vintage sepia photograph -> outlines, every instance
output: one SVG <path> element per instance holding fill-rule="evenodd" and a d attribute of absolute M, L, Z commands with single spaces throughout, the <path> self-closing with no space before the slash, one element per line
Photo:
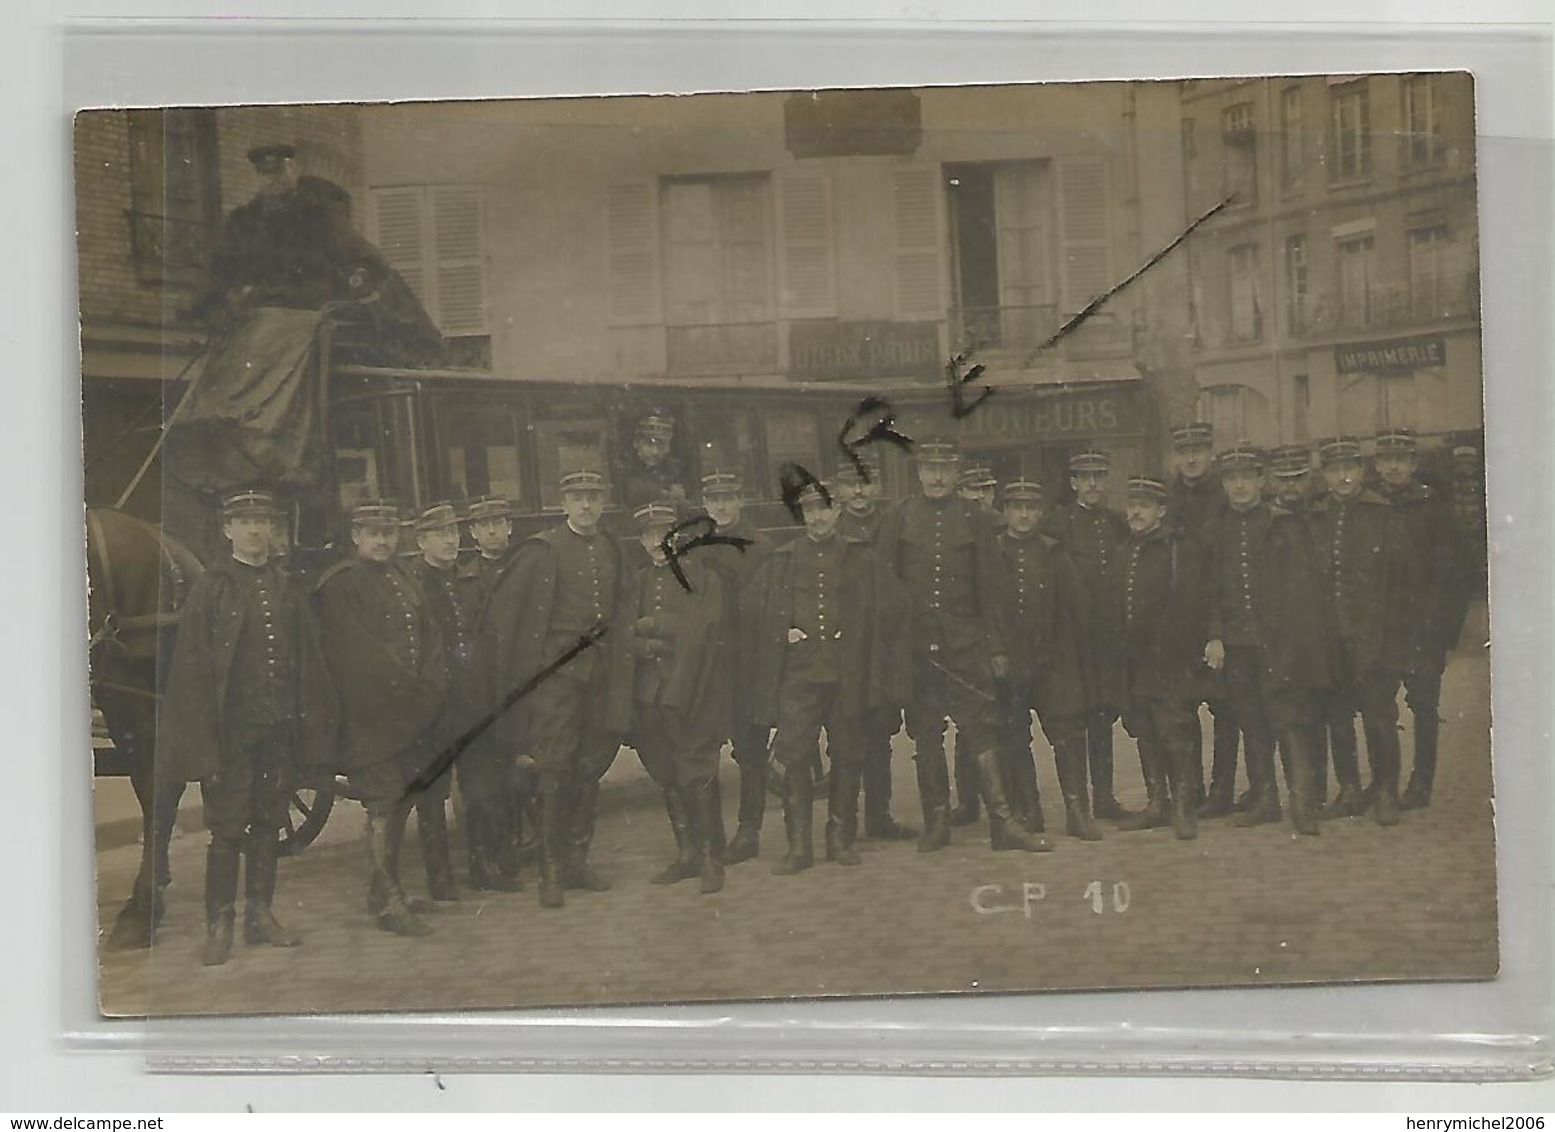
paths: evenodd
<path fill-rule="evenodd" d="M 108 1017 L 502 1009 L 872 996 L 1494 979 L 1498 971 L 1474 76 L 1432 72 L 482 101 L 83 109 L 74 124 L 89 662 L 94 826 L 99 1008 Z"/>

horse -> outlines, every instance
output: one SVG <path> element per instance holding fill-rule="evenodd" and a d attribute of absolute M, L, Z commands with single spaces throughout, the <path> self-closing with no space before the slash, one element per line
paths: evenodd
<path fill-rule="evenodd" d="M 110 949 L 149 948 L 163 912 L 161 890 L 171 881 L 167 850 L 184 785 L 156 783 L 155 764 L 158 699 L 170 658 L 180 608 L 203 568 L 195 554 L 156 527 L 116 509 L 89 507 L 86 512 L 89 600 L 89 656 L 91 701 L 101 710 L 121 764 L 128 773 L 142 811 L 142 857 L 132 894 L 119 913 L 106 943 Z"/>

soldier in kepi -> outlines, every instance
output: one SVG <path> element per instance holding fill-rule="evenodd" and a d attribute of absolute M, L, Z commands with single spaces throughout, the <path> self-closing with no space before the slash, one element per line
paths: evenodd
<path fill-rule="evenodd" d="M 897 821 L 891 813 L 893 780 L 891 740 L 902 724 L 901 704 L 891 703 L 867 712 L 860 725 L 863 748 L 862 786 L 865 836 L 872 839 L 889 840 L 913 840 L 919 831 Z M 873 546 L 884 512 L 879 502 L 883 488 L 880 465 L 870 454 L 861 455 L 867 471 L 862 475 L 851 461 L 842 461 L 833 478 L 830 488 L 841 507 L 837 530 L 843 538 Z"/>
<path fill-rule="evenodd" d="M 1441 684 L 1449 653 L 1462 631 L 1471 592 L 1469 557 L 1461 528 L 1454 515 L 1452 501 L 1419 480 L 1417 473 L 1417 438 L 1411 430 L 1399 428 L 1376 437 L 1374 462 L 1384 496 L 1394 505 L 1400 539 L 1402 569 L 1396 589 L 1394 621 L 1404 635 L 1403 681 L 1413 721 L 1414 755 L 1409 782 L 1400 799 L 1401 810 L 1429 807 L 1435 778 L 1440 722 Z"/>
<path fill-rule="evenodd" d="M 566 521 L 524 541 L 488 599 L 482 618 L 483 647 L 489 650 L 496 686 L 504 696 L 532 679 L 597 628 L 605 627 L 605 636 L 546 677 L 497 722 L 499 740 L 510 750 L 529 752 L 538 769 L 540 905 L 550 909 L 564 906 L 564 888 L 602 892 L 611 886 L 588 862 L 597 816 L 599 782 L 614 761 L 620 741 L 602 707 L 609 702 L 621 635 L 617 621 L 626 574 L 616 542 L 599 529 L 608 491 L 603 473 L 590 468 L 563 473 L 558 485 Z"/>
<path fill-rule="evenodd" d="M 416 800 L 410 787 L 438 756 L 436 725 L 443 714 L 448 677 L 441 632 L 421 588 L 394 559 L 402 525 L 398 505 L 386 499 L 359 502 L 351 512 L 351 536 L 356 554 L 323 573 L 316 590 L 326 654 L 340 697 L 343 727 L 341 763 L 351 787 L 367 811 L 366 841 L 370 873 L 368 905 L 382 929 L 410 937 L 430 934 L 432 929 L 406 898 L 399 875 L 401 846 L 409 814 Z"/>
<path fill-rule="evenodd" d="M 680 462 L 673 452 L 675 420 L 665 411 L 655 410 L 646 414 L 637 422 L 633 437 L 632 452 L 626 459 L 622 482 L 625 506 L 635 508 L 649 502 L 666 501 L 682 510 L 688 502 L 687 490 Z"/>
<path fill-rule="evenodd" d="M 666 502 L 645 504 L 633 513 L 643 557 L 629 585 L 624 649 L 629 655 L 631 675 L 613 683 L 610 709 L 616 727 L 625 733 L 662 795 L 678 853 L 676 860 L 651 879 L 654 884 L 671 884 L 698 877 L 702 894 L 718 893 L 724 886 L 725 831 L 717 780 L 721 746 L 730 729 L 732 673 L 728 658 L 733 642 L 725 636 L 723 621 L 730 608 L 723 595 L 724 578 L 698 551 L 686 553 L 677 563 L 688 585 L 677 578 L 664 544 L 677 520 L 676 507 Z"/>
<path fill-rule="evenodd" d="M 1273 757 L 1277 743 L 1284 764 L 1293 826 L 1298 834 L 1315 835 L 1319 830 L 1312 795 L 1314 756 L 1312 695 L 1329 682 L 1328 625 L 1302 518 L 1263 501 L 1266 453 L 1248 444 L 1238 444 L 1218 457 L 1229 506 L 1206 528 L 1205 549 L 1211 560 L 1208 641 L 1203 655 L 1210 668 L 1221 673 L 1243 737 L 1250 794 L 1248 808 L 1234 819 L 1239 827 L 1280 820 L 1282 813 Z"/>
<path fill-rule="evenodd" d="M 997 538 L 1005 559 L 1011 589 L 1003 610 L 1010 626 L 1011 674 L 1006 690 L 1006 733 L 1002 748 L 1011 807 L 1028 832 L 1043 833 L 1045 825 L 1035 771 L 1031 725 L 1033 711 L 1054 753 L 1065 810 L 1067 835 L 1089 841 L 1103 837 L 1091 818 L 1086 775 L 1085 700 L 1080 660 L 1079 621 L 1081 586 L 1076 568 L 1057 541 L 1040 532 L 1043 493 L 1040 483 L 1020 478 L 1005 485 L 1006 530 Z"/>
<path fill-rule="evenodd" d="M 520 860 L 525 815 L 533 809 L 533 776 L 518 766 L 517 752 L 504 748 L 494 728 L 489 728 L 463 753 L 461 771 L 471 786 L 467 791 L 461 786 L 468 846 L 470 885 L 477 890 L 519 890 Z M 503 692 L 494 683 L 491 662 L 480 647 L 484 639 L 479 630 L 479 616 L 491 591 L 512 561 L 512 505 L 505 497 L 484 495 L 470 502 L 465 514 L 477 553 L 461 566 L 461 579 L 467 590 L 467 600 L 477 617 L 475 676 L 486 706 L 498 702 Z"/>
<path fill-rule="evenodd" d="M 475 630 L 479 596 L 459 570 L 460 518 L 452 503 L 438 502 L 423 509 L 413 522 L 420 556 L 410 562 L 406 569 L 421 587 L 429 610 L 441 633 L 447 692 L 432 746 L 441 753 L 468 731 L 487 710 L 488 694 L 477 663 Z M 478 743 L 462 751 L 456 761 L 415 797 L 417 821 L 431 898 L 450 902 L 459 898 L 453 874 L 447 822 L 447 806 L 452 779 L 457 776 L 465 807 L 472 886 L 515 890 L 515 882 L 497 871 L 495 859 L 480 838 L 482 808 L 495 789 Z"/>
<path fill-rule="evenodd" d="M 312 614 L 270 559 L 271 534 L 279 513 L 275 497 L 265 490 L 242 489 L 229 493 L 222 502 L 222 531 L 231 544 L 231 558 L 213 564 L 193 585 L 185 605 L 171 663 L 159 736 L 159 773 L 177 782 L 200 780 L 206 828 L 210 831 L 205 884 L 207 932 L 202 961 L 209 966 L 225 964 L 231 953 L 240 858 L 247 856 L 244 936 L 247 943 L 290 947 L 302 939 L 279 923 L 271 910 L 277 879 L 278 837 L 286 819 L 289 794 L 300 771 L 329 769 L 333 755 L 334 706 Z"/>
<path fill-rule="evenodd" d="M 1014 820 L 1005 795 L 999 755 L 1002 733 L 998 685 L 1010 676 L 1010 650 L 998 600 L 1006 591 L 1005 570 L 992 525 L 977 507 L 954 496 L 954 483 L 959 457 L 949 440 L 923 440 L 914 448 L 921 491 L 888 512 L 878 532 L 876 551 L 908 589 L 911 611 L 913 672 L 912 693 L 906 702 L 906 727 L 913 741 L 925 826 L 918 850 L 929 853 L 949 846 L 950 783 L 944 745 L 948 717 L 956 721 L 958 746 L 965 745 L 976 768 L 975 782 L 988 808 L 992 848 L 1038 852 L 1052 848 L 1042 837 L 1028 833 Z"/>
<path fill-rule="evenodd" d="M 1167 505 L 1169 521 L 1193 538 L 1201 538 L 1211 520 L 1226 507 L 1225 495 L 1215 470 L 1213 424 L 1197 421 L 1175 426 L 1170 433 L 1176 472 L 1168 487 Z M 1193 776 L 1202 817 L 1223 817 L 1232 807 L 1237 749 L 1240 733 L 1229 702 L 1222 696 L 1212 696 L 1208 704 L 1213 721 L 1211 787 L 1205 791 L 1201 734 L 1198 749 L 1202 750 Z M 1224 780 L 1224 767 L 1232 769 L 1232 781 Z M 1217 767 L 1222 777 L 1216 779 Z M 1197 712 L 1193 723 L 1198 726 Z"/>
<path fill-rule="evenodd" d="M 825 859 L 848 867 L 862 862 L 856 848 L 859 794 L 865 751 L 861 726 L 871 713 L 901 701 L 908 692 L 905 598 L 896 579 L 865 543 L 838 535 L 839 507 L 813 482 L 800 487 L 796 500 L 805 531 L 770 553 L 744 595 L 743 614 L 751 628 L 745 645 L 750 657 L 744 669 L 757 722 L 775 727 L 774 757 L 784 768 L 784 819 L 788 852 L 772 873 L 788 876 L 813 866 L 813 782 L 807 768 L 825 728 L 832 769 L 828 786 Z"/>
<path fill-rule="evenodd" d="M 1158 478 L 1138 476 L 1128 480 L 1126 514 L 1131 535 L 1122 548 L 1109 583 L 1113 613 L 1119 625 L 1124 685 L 1123 725 L 1136 740 L 1149 796 L 1145 811 L 1118 824 L 1120 829 L 1149 829 L 1170 823 L 1178 840 L 1197 837 L 1197 793 L 1202 739 L 1196 715 L 1211 678 L 1203 657 L 1208 635 L 1207 575 L 1197 538 L 1166 522 L 1169 489 Z"/>
<path fill-rule="evenodd" d="M 1110 458 L 1103 452 L 1092 450 L 1076 454 L 1069 460 L 1069 479 L 1076 498 L 1068 506 L 1053 509 L 1043 530 L 1062 544 L 1079 571 L 1082 584 L 1081 618 L 1084 682 L 1087 698 L 1086 728 L 1087 758 L 1094 817 L 1116 821 L 1128 816 L 1113 794 L 1113 728 L 1119 717 L 1120 687 L 1114 651 L 1104 647 L 1107 622 L 1104 596 L 1105 580 L 1129 531 L 1123 516 L 1105 506 L 1105 495 L 1110 473 Z"/>
<path fill-rule="evenodd" d="M 732 865 L 757 857 L 766 804 L 768 753 L 768 727 L 753 723 L 743 671 L 746 658 L 737 643 L 741 595 L 772 547 L 772 539 L 743 516 L 744 496 L 742 477 L 734 470 L 714 470 L 701 479 L 701 502 L 719 537 L 746 540 L 743 546 L 720 542 L 700 547 L 690 554 L 718 573 L 725 609 L 719 623 L 725 642 L 719 653 L 735 674 L 732 686 L 733 708 L 727 717 L 731 727 L 731 755 L 739 770 L 739 802 L 736 832 L 724 851 L 724 863 Z M 715 776 L 712 789 L 718 790 Z"/>
<path fill-rule="evenodd" d="M 1355 816 L 1365 808 L 1361 789 L 1353 720 L 1358 710 L 1361 715 L 1372 773 L 1377 823 L 1396 825 L 1400 748 L 1397 730 L 1396 692 L 1406 656 L 1398 625 L 1392 623 L 1395 582 L 1403 566 L 1393 507 L 1365 486 L 1362 450 L 1358 438 L 1340 437 L 1324 441 L 1318 449 L 1328 492 L 1310 508 L 1306 516 L 1324 594 L 1334 650 L 1333 684 L 1321 696 L 1335 776 L 1341 790 L 1323 816 Z"/>

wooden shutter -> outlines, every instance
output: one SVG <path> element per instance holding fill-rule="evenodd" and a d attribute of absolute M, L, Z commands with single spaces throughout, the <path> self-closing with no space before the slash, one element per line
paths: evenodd
<path fill-rule="evenodd" d="M 904 320 L 943 318 L 945 313 L 942 295 L 943 249 L 940 171 L 938 165 L 897 168 L 892 173 L 892 227 L 895 245 L 895 309 L 897 317 Z"/>
<path fill-rule="evenodd" d="M 775 177 L 777 191 L 780 252 L 778 260 L 781 308 L 785 316 L 796 318 L 828 318 L 836 315 L 830 182 L 823 167 L 786 170 Z"/>
<path fill-rule="evenodd" d="M 650 325 L 662 322 L 659 255 L 657 187 L 653 181 L 639 181 L 608 186 L 606 198 L 606 227 L 609 321 L 615 325 Z"/>
<path fill-rule="evenodd" d="M 1064 314 L 1075 314 L 1091 301 L 1114 284 L 1110 262 L 1108 171 L 1103 162 L 1094 160 L 1073 160 L 1060 164 L 1060 194 Z"/>
<path fill-rule="evenodd" d="M 385 187 L 371 190 L 374 225 L 374 241 L 387 262 L 399 272 L 418 299 L 432 313 L 429 291 L 429 274 L 427 270 L 426 235 L 423 219 L 424 190 L 420 186 Z"/>
<path fill-rule="evenodd" d="M 429 189 L 436 302 L 436 321 L 446 336 L 481 335 L 490 332 L 487 319 L 482 194 L 479 186 L 435 186 Z"/>

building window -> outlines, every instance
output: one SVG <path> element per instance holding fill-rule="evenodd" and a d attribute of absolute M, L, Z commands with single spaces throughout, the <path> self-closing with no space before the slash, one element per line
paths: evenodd
<path fill-rule="evenodd" d="M 1248 386 L 1239 384 L 1224 384 L 1205 388 L 1199 397 L 1197 414 L 1201 420 L 1212 423 L 1217 440 L 1223 438 L 1226 447 L 1246 440 L 1261 443 L 1267 441 L 1268 409 L 1267 400 L 1260 392 Z"/>
<path fill-rule="evenodd" d="M 1232 205 L 1254 205 L 1257 199 L 1256 150 L 1256 133 L 1253 126 L 1252 104 L 1246 101 L 1224 109 L 1222 117 L 1223 135 L 1224 186 L 1226 195 L 1233 198 Z"/>
<path fill-rule="evenodd" d="M 973 347 L 1031 347 L 1045 340 L 1057 327 L 1055 226 L 1056 206 L 1052 173 L 1047 162 L 1019 162 L 993 165 L 959 165 L 946 167 L 946 192 L 950 207 L 952 255 L 962 341 Z"/>
<path fill-rule="evenodd" d="M 1334 87 L 1331 93 L 1332 108 L 1333 156 L 1331 166 L 1331 179 L 1337 182 L 1357 181 L 1369 177 L 1371 172 L 1371 132 L 1369 116 L 1369 91 L 1365 79 Z"/>
<path fill-rule="evenodd" d="M 762 174 L 664 178 L 660 185 L 660 200 L 667 355 L 670 371 L 684 373 L 772 371 L 777 368 L 777 337 L 774 304 L 774 270 L 770 175 Z"/>
<path fill-rule="evenodd" d="M 1372 326 L 1379 312 L 1373 309 L 1375 297 L 1373 282 L 1375 250 L 1374 237 L 1369 233 L 1338 240 L 1340 323 L 1347 328 L 1366 328 Z"/>
<path fill-rule="evenodd" d="M 1445 149 L 1438 93 L 1439 85 L 1436 76 L 1415 76 L 1403 80 L 1403 108 L 1406 164 L 1413 166 L 1437 165 L 1445 159 Z"/>
<path fill-rule="evenodd" d="M 1310 438 L 1309 412 L 1310 408 L 1310 384 L 1308 374 L 1299 374 L 1292 377 L 1292 408 L 1294 440 L 1298 442 L 1307 442 Z"/>
<path fill-rule="evenodd" d="M 1412 316 L 1418 320 L 1433 320 L 1448 316 L 1450 305 L 1445 267 L 1447 258 L 1448 230 L 1444 224 L 1411 229 L 1408 233 L 1408 246 L 1410 281 L 1410 297 Z"/>
<path fill-rule="evenodd" d="M 460 357 L 478 358 L 484 355 L 483 344 L 489 343 L 483 198 L 480 185 L 402 185 L 375 187 L 369 192 L 373 207 L 373 237 L 385 259 L 400 274 Z"/>
<path fill-rule="evenodd" d="M 1284 190 L 1300 189 L 1303 179 L 1302 92 L 1300 86 L 1284 88 L 1281 97 L 1281 183 Z"/>
<path fill-rule="evenodd" d="M 1248 244 L 1231 248 L 1228 254 L 1228 273 L 1230 292 L 1230 336 L 1232 341 L 1241 342 L 1256 341 L 1262 337 L 1262 315 L 1259 297 L 1259 258 L 1257 245 Z"/>
<path fill-rule="evenodd" d="M 1305 333 L 1308 325 L 1308 308 L 1309 294 L 1307 252 L 1305 236 L 1299 234 L 1288 237 L 1285 242 L 1285 261 L 1287 316 L 1289 332 L 1293 337 Z"/>
<path fill-rule="evenodd" d="M 217 161 L 217 137 L 214 111 L 206 109 L 128 110 L 131 207 L 129 214 L 132 253 L 138 277 L 142 282 L 192 287 L 202 283 L 208 255 L 218 234 L 221 220 Z"/>

